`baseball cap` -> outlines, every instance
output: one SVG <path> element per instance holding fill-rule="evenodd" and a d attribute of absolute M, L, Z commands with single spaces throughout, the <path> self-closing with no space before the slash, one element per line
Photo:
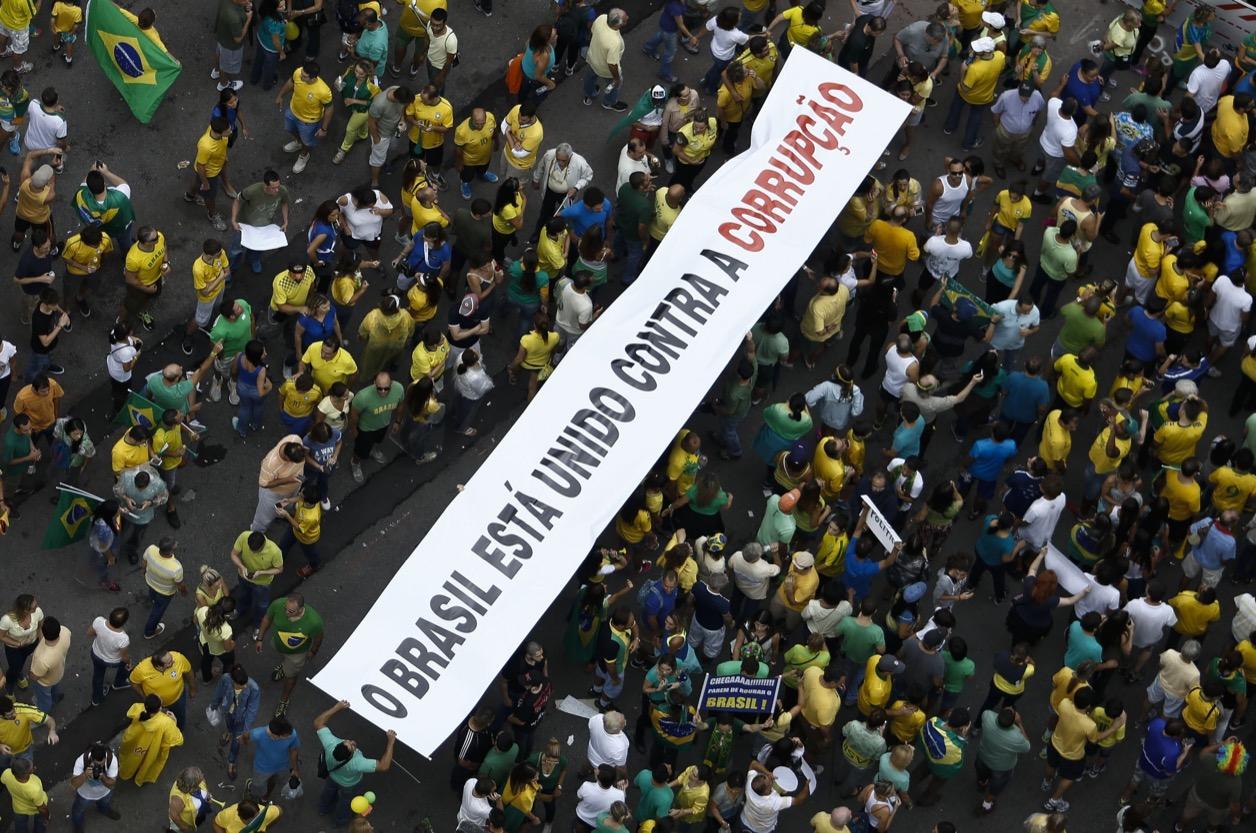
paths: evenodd
<path fill-rule="evenodd" d="M 1021 82 L 1018 88 L 1018 93 L 1020 96 L 1028 98 L 1033 94 L 1036 89 L 1035 84 L 1031 81 L 1026 80 L 1026 81 Z"/>
<path fill-rule="evenodd" d="M 940 629 L 929 630 L 921 639 L 922 646 L 930 649 L 934 649 L 940 646 L 944 640 L 944 635 Z"/>
<path fill-rule="evenodd" d="M 878 662 L 876 667 L 877 672 L 883 674 L 899 674 L 906 670 L 905 666 L 900 660 L 893 656 L 889 655 L 883 655 Z"/>
<path fill-rule="evenodd" d="M 989 37 L 983 37 L 975 39 L 971 44 L 972 50 L 976 53 L 989 53 L 993 52 L 995 48 L 995 44 L 993 39 Z"/>
<path fill-rule="evenodd" d="M 715 554 L 721 553 L 726 549 L 727 543 L 727 536 L 723 533 L 716 533 L 707 537 L 705 544 L 706 551 Z"/>

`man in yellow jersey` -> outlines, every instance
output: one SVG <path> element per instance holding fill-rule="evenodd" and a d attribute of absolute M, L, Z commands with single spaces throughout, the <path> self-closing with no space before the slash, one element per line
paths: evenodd
<path fill-rule="evenodd" d="M 389 68 L 390 74 L 394 77 L 400 77 L 406 54 L 412 44 L 414 49 L 409 72 L 410 77 L 417 76 L 426 58 L 429 45 L 429 39 L 426 28 L 433 10 L 448 8 L 447 0 L 395 0 L 403 9 L 393 39 L 393 55 Z"/>
<path fill-rule="evenodd" d="M 167 248 L 164 235 L 152 226 L 143 226 L 138 230 L 135 243 L 126 255 L 124 267 L 125 293 L 119 319 L 124 322 L 135 316 L 147 331 L 152 331 L 155 325 L 154 318 L 148 310 L 161 290 L 164 278 L 170 267 L 167 257 Z"/>
<path fill-rule="evenodd" d="M 981 145 L 983 140 L 980 134 L 982 121 L 986 112 L 995 99 L 997 83 L 1006 63 L 1006 54 L 996 49 L 992 38 L 982 37 L 972 41 L 973 57 L 963 64 L 955 98 L 952 101 L 944 127 L 944 133 L 951 136 L 958 127 L 965 108 L 969 110 L 962 145 L 963 151 L 968 152 Z"/>
<path fill-rule="evenodd" d="M 282 326 L 285 344 L 292 344 L 297 316 L 307 312 L 306 301 L 316 281 L 316 276 L 312 268 L 307 268 L 305 263 L 295 259 L 290 262 L 289 268 L 277 274 L 272 283 L 272 293 L 269 306 L 271 324 Z M 290 354 L 284 359 L 285 375 L 289 375 L 296 365 L 298 356 Z"/>
<path fill-rule="evenodd" d="M 85 318 L 91 317 L 92 310 L 88 300 L 89 290 L 95 286 L 103 256 L 115 250 L 112 238 L 98 225 L 86 225 L 78 232 L 68 238 L 62 250 L 62 255 L 66 268 L 66 277 L 73 276 L 77 284 L 75 295 L 75 301 L 78 312 Z"/>
<path fill-rule="evenodd" d="M 471 199 L 472 194 L 470 184 L 477 177 L 489 183 L 498 183 L 498 176 L 488 170 L 492 155 L 499 146 L 497 123 L 493 115 L 481 107 L 475 107 L 467 118 L 457 126 L 454 133 L 455 167 L 458 171 L 461 184 L 460 192 L 463 199 Z"/>
<path fill-rule="evenodd" d="M 438 189 L 443 189 L 445 185 L 443 176 L 439 173 L 443 160 L 443 153 L 446 133 L 453 128 L 453 108 L 449 101 L 441 96 L 435 84 L 428 84 L 421 91 L 418 97 L 413 100 L 406 109 L 406 121 L 409 126 L 409 138 L 411 145 L 411 154 L 425 163 L 427 180 Z"/>
<path fill-rule="evenodd" d="M 39 0 L 0 0 L 0 54 L 10 55 L 13 63 L 12 69 L 20 75 L 31 72 L 35 66 L 22 58 L 29 50 L 32 20 L 39 9 Z"/>
<path fill-rule="evenodd" d="M 181 347 L 184 355 L 192 355 L 192 336 L 198 329 L 207 330 L 213 322 L 231 274 L 228 257 L 219 240 L 209 239 L 203 243 L 201 255 L 192 263 L 192 276 L 197 302 L 193 318 L 187 322 Z"/>
<path fill-rule="evenodd" d="M 311 152 L 326 135 L 334 110 L 331 106 L 333 99 L 331 88 L 319 77 L 320 67 L 316 61 L 307 59 L 284 84 L 275 99 L 276 106 L 284 110 L 284 121 L 285 131 L 294 137 L 283 148 L 288 153 L 300 152 L 293 167 L 294 175 L 303 172 L 308 163 Z M 284 96 L 291 93 L 288 105 L 284 106 Z"/>
<path fill-rule="evenodd" d="M 506 175 L 522 179 L 529 178 L 531 169 L 536 165 L 538 151 L 544 137 L 544 128 L 536 114 L 537 106 L 536 99 L 530 99 L 520 104 L 514 106 L 503 119 L 505 126 L 503 133 L 505 144 L 502 155 L 503 168 Z"/>
<path fill-rule="evenodd" d="M 215 117 L 197 143 L 196 156 L 192 167 L 193 175 L 189 189 L 184 195 L 185 202 L 203 204 L 209 220 L 217 231 L 225 231 L 227 226 L 223 218 L 216 210 L 216 196 L 221 178 L 225 172 L 230 125 L 224 117 Z"/>

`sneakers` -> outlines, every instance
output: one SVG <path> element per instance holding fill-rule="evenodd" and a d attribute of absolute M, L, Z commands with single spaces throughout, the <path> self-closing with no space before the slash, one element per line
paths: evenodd
<path fill-rule="evenodd" d="M 298 157 L 294 164 L 292 169 L 294 174 L 299 174 L 303 172 L 307 166 L 310 158 L 310 153 L 301 153 Z"/>
<path fill-rule="evenodd" d="M 338 165 L 342 163 L 346 156 L 346 151 L 343 149 L 337 149 L 331 160 L 333 165 Z"/>
<path fill-rule="evenodd" d="M 221 77 L 220 70 L 216 67 L 210 71 L 210 78 L 213 80 L 217 80 Z"/>
<path fill-rule="evenodd" d="M 111 685 L 111 690 L 116 691 L 120 691 L 129 689 L 132 687 L 131 683 L 128 681 L 121 684 L 115 683 Z"/>
<path fill-rule="evenodd" d="M 71 66 L 73 62 L 73 57 L 69 54 L 63 54 L 62 58 L 64 62 L 67 66 Z"/>
<path fill-rule="evenodd" d="M 401 74 L 402 70 L 401 66 L 389 65 L 388 69 L 391 76 L 395 78 L 399 78 Z"/>
<path fill-rule="evenodd" d="M 463 182 L 460 187 L 460 195 L 465 200 L 470 200 L 472 196 L 472 191 L 469 183 Z"/>
<path fill-rule="evenodd" d="M 385 463 L 386 458 L 381 448 L 375 447 L 370 452 L 371 459 L 378 463 Z"/>
<path fill-rule="evenodd" d="M 420 70 L 419 66 L 412 65 L 409 69 L 408 73 L 410 77 L 416 77 Z"/>
<path fill-rule="evenodd" d="M 110 819 L 116 821 L 122 819 L 122 814 L 111 806 L 109 809 L 101 810 L 101 813 Z"/>
<path fill-rule="evenodd" d="M 1053 782 L 1049 779 L 1044 778 L 1040 784 L 1040 791 L 1046 792 L 1050 790 Z"/>
<path fill-rule="evenodd" d="M 480 175 L 480 180 L 490 183 L 495 183 L 499 182 L 499 176 L 491 171 L 486 171 Z"/>
<path fill-rule="evenodd" d="M 193 351 L 193 344 L 190 338 L 185 337 L 181 344 L 181 351 L 186 355 L 191 355 Z"/>
<path fill-rule="evenodd" d="M 211 383 L 210 396 L 211 401 L 215 402 L 219 402 L 221 399 L 222 384 L 221 379 L 215 376 Z"/>
<path fill-rule="evenodd" d="M 22 74 L 30 73 L 35 68 L 32 62 L 23 62 L 14 68 L 17 73 Z"/>
<path fill-rule="evenodd" d="M 238 405 L 240 400 L 236 383 L 232 380 L 228 380 L 228 387 L 229 391 L 228 400 L 231 405 Z"/>
<path fill-rule="evenodd" d="M 603 103 L 602 106 L 605 109 L 616 112 L 624 112 L 629 109 L 628 105 L 622 101 L 617 101 L 611 104 Z"/>
<path fill-rule="evenodd" d="M 426 452 L 426 453 L 419 457 L 416 462 L 420 464 L 424 464 L 432 461 L 436 459 L 440 452 L 437 450 Z"/>
<path fill-rule="evenodd" d="M 360 484 L 364 483 L 365 479 L 364 475 L 359 462 L 355 461 L 351 461 L 350 465 L 352 478 L 356 483 Z"/>
<path fill-rule="evenodd" d="M 45 372 L 52 375 L 61 375 L 65 373 L 65 368 L 59 364 L 53 363 L 45 367 Z"/>
<path fill-rule="evenodd" d="M 164 623 L 158 623 L 155 631 L 151 634 L 145 634 L 144 637 L 146 639 L 152 639 L 157 637 L 161 635 L 164 631 L 166 627 Z"/>
<path fill-rule="evenodd" d="M 88 302 L 84 300 L 76 300 L 76 307 L 81 317 L 85 319 L 89 318 L 93 315 L 93 310 Z"/>
<path fill-rule="evenodd" d="M 587 97 L 583 97 L 581 101 L 582 105 L 587 107 L 593 105 L 593 98 L 585 96 Z"/>
<path fill-rule="evenodd" d="M 297 140 L 293 140 L 286 143 L 283 147 L 284 152 L 294 153 L 302 149 L 302 144 Z"/>
<path fill-rule="evenodd" d="M 1066 813 L 1070 810 L 1070 803 L 1063 799 L 1049 799 L 1044 803 L 1043 807 L 1050 812 Z"/>
<path fill-rule="evenodd" d="M 1222 372 L 1217 367 L 1213 366 L 1207 370 L 1207 375 L 1211 378 L 1218 378 L 1222 376 Z M 1233 720 L 1230 724 L 1233 725 Z"/>

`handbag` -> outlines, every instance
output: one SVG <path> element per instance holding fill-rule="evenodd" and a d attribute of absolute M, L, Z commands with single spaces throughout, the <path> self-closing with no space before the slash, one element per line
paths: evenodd
<path fill-rule="evenodd" d="M 511 94 L 517 95 L 522 87 L 524 76 L 522 68 L 523 53 L 521 51 L 508 62 L 505 78 L 505 82 L 508 90 Z"/>

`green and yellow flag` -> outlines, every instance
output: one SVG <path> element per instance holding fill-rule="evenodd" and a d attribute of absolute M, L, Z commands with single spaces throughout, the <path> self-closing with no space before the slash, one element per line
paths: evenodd
<path fill-rule="evenodd" d="M 59 501 L 49 525 L 46 530 L 42 545 L 42 549 L 53 549 L 63 547 L 87 537 L 90 530 L 93 511 L 104 500 L 86 493 L 64 490 L 60 491 Z"/>
<path fill-rule="evenodd" d="M 160 407 L 135 391 L 131 391 L 125 404 L 115 417 L 112 423 L 127 426 L 142 425 L 150 430 L 155 428 L 162 412 Z"/>
<path fill-rule="evenodd" d="M 85 39 L 102 69 L 126 101 L 135 116 L 144 124 L 149 122 L 169 89 L 181 72 L 181 65 L 159 42 L 142 30 L 110 0 L 90 0 L 86 8 Z"/>

